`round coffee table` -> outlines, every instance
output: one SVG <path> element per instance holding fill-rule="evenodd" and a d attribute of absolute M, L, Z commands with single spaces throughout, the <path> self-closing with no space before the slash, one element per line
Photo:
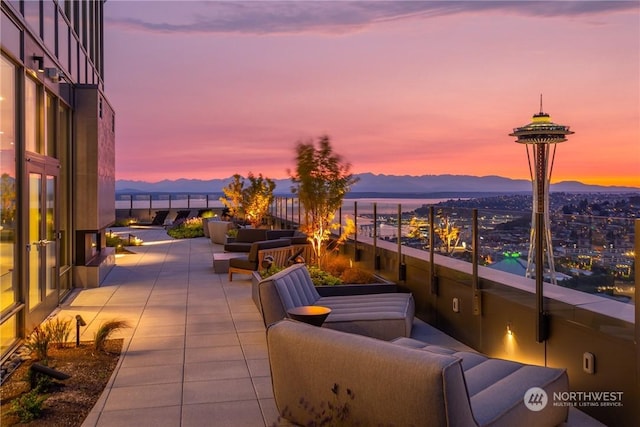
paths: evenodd
<path fill-rule="evenodd" d="M 316 326 L 321 326 L 324 322 L 327 317 L 331 312 L 331 308 L 320 306 L 300 306 L 287 310 L 288 315 L 293 319 L 304 322 Z"/>

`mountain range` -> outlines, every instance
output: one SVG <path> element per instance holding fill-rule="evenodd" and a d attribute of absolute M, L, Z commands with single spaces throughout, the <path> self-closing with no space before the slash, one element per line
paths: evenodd
<path fill-rule="evenodd" d="M 533 186 L 529 180 L 508 178 L 496 176 L 442 175 L 426 175 L 418 176 L 363 173 L 353 175 L 360 180 L 353 186 L 350 194 L 360 197 L 456 197 L 469 197 L 480 194 L 530 193 Z M 157 182 L 151 182 L 128 180 L 116 180 L 116 193 L 222 193 L 222 189 L 230 183 L 233 178 L 207 180 L 191 179 L 164 180 Z M 598 192 L 615 193 L 640 192 L 640 187 L 590 185 L 575 181 L 563 181 L 551 185 L 550 192 L 587 193 Z M 273 179 L 276 184 L 275 195 L 290 195 L 291 179 Z"/>

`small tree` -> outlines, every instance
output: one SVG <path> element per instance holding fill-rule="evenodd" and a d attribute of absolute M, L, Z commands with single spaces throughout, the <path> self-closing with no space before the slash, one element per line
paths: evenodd
<path fill-rule="evenodd" d="M 257 178 L 249 171 L 248 178 L 250 185 L 242 191 L 242 206 L 247 220 L 255 227 L 259 226 L 262 222 L 268 211 L 270 205 L 273 199 L 273 193 L 276 186 L 275 182 L 268 178 L 264 177 L 260 173 Z"/>
<path fill-rule="evenodd" d="M 234 174 L 230 183 L 225 187 L 223 189 L 224 196 L 219 199 L 222 204 L 229 210 L 229 215 L 232 217 L 243 214 L 242 209 L 244 178 L 238 174 Z"/>
<path fill-rule="evenodd" d="M 257 177 L 250 171 L 248 175 L 249 186 L 245 188 L 245 180 L 241 175 L 237 174 L 233 175 L 232 180 L 223 190 L 225 196 L 219 199 L 228 210 L 231 217 L 236 217 L 241 216 L 250 222 L 254 226 L 259 226 L 266 215 L 273 198 L 273 193 L 276 186 L 275 182 L 269 178 L 263 177 L 261 173 Z"/>
<path fill-rule="evenodd" d="M 352 185 L 358 181 L 350 172 L 350 163 L 344 163 L 341 156 L 334 153 L 328 136 L 324 135 L 319 138 L 317 148 L 312 140 L 307 142 L 298 142 L 296 148 L 296 168 L 295 173 L 288 171 L 293 183 L 292 192 L 297 193 L 301 204 L 305 211 L 303 229 L 309 236 L 314 252 L 317 266 L 321 266 L 327 242 L 331 234 L 331 230 L 339 227 L 333 221 L 336 211 L 341 207 L 344 196 L 350 191 Z"/>
<path fill-rule="evenodd" d="M 438 214 L 439 221 L 434 226 L 435 234 L 439 237 L 443 244 L 441 251 L 448 254 L 453 253 L 459 242 L 460 238 L 460 229 L 454 225 L 454 221 L 450 221 L 449 217 L 441 211 Z"/>

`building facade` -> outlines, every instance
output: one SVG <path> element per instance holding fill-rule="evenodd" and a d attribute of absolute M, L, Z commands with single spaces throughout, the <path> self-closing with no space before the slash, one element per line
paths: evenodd
<path fill-rule="evenodd" d="M 0 108 L 0 292 L 0 350 L 3 358 L 76 287 L 97 287 L 114 263 L 114 255 L 105 244 L 105 230 L 115 219 L 113 204 L 115 192 L 115 114 L 104 93 L 103 1 L 21 0 L 1 1 Z"/>

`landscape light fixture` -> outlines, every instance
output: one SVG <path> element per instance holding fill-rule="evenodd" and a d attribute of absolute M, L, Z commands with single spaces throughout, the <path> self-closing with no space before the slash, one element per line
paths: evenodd
<path fill-rule="evenodd" d="M 36 65 L 36 70 L 41 73 L 45 72 L 44 71 L 44 59 L 42 56 L 34 55 L 32 57 L 33 61 Z"/>

